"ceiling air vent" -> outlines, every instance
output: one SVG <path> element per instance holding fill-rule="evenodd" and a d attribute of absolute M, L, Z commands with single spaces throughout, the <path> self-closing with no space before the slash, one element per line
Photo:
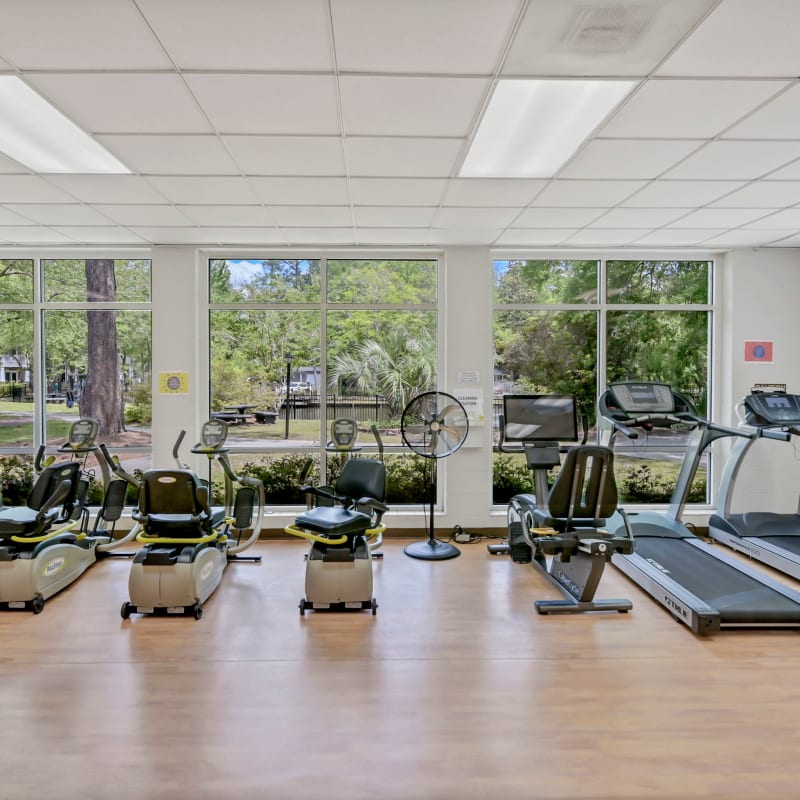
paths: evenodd
<path fill-rule="evenodd" d="M 607 54 L 631 52 L 652 22 L 658 12 L 657 4 L 627 3 L 595 5 L 578 5 L 561 39 L 561 49 L 568 52 L 587 54 Z"/>

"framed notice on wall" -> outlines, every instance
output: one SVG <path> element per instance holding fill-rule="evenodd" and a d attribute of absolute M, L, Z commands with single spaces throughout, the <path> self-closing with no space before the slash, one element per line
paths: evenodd
<path fill-rule="evenodd" d="M 159 394 L 187 394 L 189 390 L 188 372 L 181 372 L 174 371 L 170 372 L 159 372 Z"/>
<path fill-rule="evenodd" d="M 745 354 L 744 358 L 745 362 L 764 363 L 773 363 L 773 341 L 745 341 Z"/>

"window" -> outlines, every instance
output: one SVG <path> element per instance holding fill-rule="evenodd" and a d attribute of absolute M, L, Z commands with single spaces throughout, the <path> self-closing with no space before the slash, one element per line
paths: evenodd
<path fill-rule="evenodd" d="M 353 418 L 358 424 L 358 446 L 363 454 L 377 453 L 379 441 L 384 448 L 391 502 L 420 502 L 424 494 L 424 467 L 408 466 L 418 458 L 403 450 L 398 424 L 405 404 L 418 393 L 435 387 L 437 360 L 437 289 L 438 261 L 434 259 L 210 259 L 209 264 L 210 412 L 229 422 L 233 463 L 265 480 L 269 504 L 303 502 L 297 491 L 299 476 L 309 457 L 313 459 L 312 479 L 329 483 L 334 481 L 343 460 L 331 440 L 330 425 L 335 418 Z"/>
<path fill-rule="evenodd" d="M 507 260 L 494 262 L 495 290 L 494 333 L 495 363 L 495 421 L 502 408 L 499 397 L 509 392 L 571 394 L 577 397 L 580 412 L 586 415 L 590 442 L 597 437 L 596 398 L 606 385 L 617 380 L 648 380 L 665 382 L 693 398 L 701 415 L 707 411 L 711 320 L 711 263 L 706 261 L 596 260 Z M 686 442 L 686 432 L 666 431 L 634 444 L 617 438 L 616 474 L 624 502 L 668 502 Z M 531 476 L 521 455 L 495 454 L 493 501 L 503 503 L 518 491 L 532 491 Z M 701 464 L 690 501 L 706 502 L 706 463 Z"/>

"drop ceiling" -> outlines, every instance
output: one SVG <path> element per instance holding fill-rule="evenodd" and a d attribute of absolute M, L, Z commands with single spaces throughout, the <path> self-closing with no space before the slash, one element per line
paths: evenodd
<path fill-rule="evenodd" d="M 792 0 L 218 0 L 4 0 L 0 9 L 0 74 L 17 75 L 106 147 L 132 171 L 129 175 L 37 174 L 0 154 L 0 246 L 176 244 L 222 246 L 424 246 L 469 245 L 521 248 L 694 248 L 718 250 L 757 246 L 800 247 L 800 47 L 800 3 Z M 459 178 L 459 169 L 498 79 L 590 77 L 635 80 L 635 90 L 594 131 L 553 178 Z"/>

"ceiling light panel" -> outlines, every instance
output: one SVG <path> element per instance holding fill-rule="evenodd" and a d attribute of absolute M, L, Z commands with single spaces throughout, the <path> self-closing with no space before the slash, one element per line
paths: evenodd
<path fill-rule="evenodd" d="M 656 66 L 717 0 L 645 0 L 611 3 L 601 0 L 530 0 L 518 32 L 507 56 L 503 68 L 503 75 L 524 75 L 643 76 L 649 74 Z"/>
<path fill-rule="evenodd" d="M 339 78 L 345 132 L 349 135 L 466 136 L 473 121 L 475 112 L 488 86 L 488 80 L 476 78 L 345 76 Z"/>
<path fill-rule="evenodd" d="M 335 0 L 331 8 L 339 68 L 344 71 L 467 74 L 492 74 L 496 65 L 497 53 L 501 51 L 518 9 L 518 0 L 438 0 L 434 3 L 424 0 L 405 0 L 401 3 L 377 3 L 373 0 Z"/>
<path fill-rule="evenodd" d="M 16 76 L 2 75 L 0 79 L 0 151 L 34 171 L 41 173 L 129 173 L 128 168 L 77 125 Z"/>
<path fill-rule="evenodd" d="M 331 71 L 333 64 L 328 10 L 326 0 L 272 0 L 268 3 L 249 0 L 172 0 L 137 0 L 137 4 L 174 61 L 180 69 L 231 70 L 287 70 Z"/>
<path fill-rule="evenodd" d="M 632 81 L 545 80 L 501 80 L 497 84 L 460 170 L 460 177 L 516 177 L 539 178 L 554 176 L 588 136 L 630 92 L 637 83 Z"/>
<path fill-rule="evenodd" d="M 656 74 L 663 75 L 787 77 L 800 75 L 800 52 L 797 47 L 796 32 L 800 24 L 800 5 L 794 0 L 726 0 L 719 4 L 697 29 L 666 61 Z"/>
<path fill-rule="evenodd" d="M 604 137 L 663 137 L 667 135 L 672 138 L 712 138 L 788 85 L 785 81 L 676 80 L 650 80 L 644 84 L 603 128 L 600 134 Z"/>

